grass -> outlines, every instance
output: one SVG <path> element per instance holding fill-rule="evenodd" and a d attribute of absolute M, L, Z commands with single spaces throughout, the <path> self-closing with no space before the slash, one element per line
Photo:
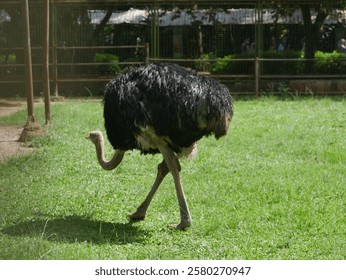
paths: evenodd
<path fill-rule="evenodd" d="M 167 177 L 154 198 L 145 221 L 130 224 L 126 216 L 141 203 L 155 178 L 156 166 L 161 160 L 161 156 L 142 156 L 136 151 L 127 152 L 121 165 L 113 172 L 104 171 L 97 164 L 94 146 L 84 138 L 90 130 L 103 129 L 102 108 L 100 104 L 73 101 L 52 105 L 52 124 L 48 129 L 48 137 L 35 140 L 29 144 L 38 148 L 34 154 L 12 159 L 0 165 L 0 259 L 346 259 L 345 179 L 346 169 L 346 103 L 344 99 L 317 99 L 283 100 L 266 98 L 258 100 L 235 102 L 235 113 L 229 135 L 217 141 L 212 137 L 202 139 L 199 143 L 199 157 L 194 161 L 182 160 L 182 180 L 193 220 L 193 226 L 187 230 L 180 232 L 166 226 L 179 221 L 178 205 L 172 179 Z M 1 124 L 24 124 L 27 112 L 23 111 L 9 117 L 0 119 Z M 43 116 L 43 108 L 39 106 L 36 110 L 38 116 Z M 111 157 L 112 151 L 107 142 L 107 156 Z"/>

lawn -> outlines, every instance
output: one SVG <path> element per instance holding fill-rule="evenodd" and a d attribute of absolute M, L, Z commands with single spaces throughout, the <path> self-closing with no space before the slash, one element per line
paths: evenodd
<path fill-rule="evenodd" d="M 134 223 L 127 221 L 127 214 L 135 210 L 145 197 L 155 179 L 156 167 L 162 156 L 143 156 L 137 151 L 128 152 L 120 166 L 114 171 L 104 171 L 97 163 L 94 146 L 84 138 L 93 129 L 103 129 L 102 106 L 95 102 L 68 101 L 52 105 L 52 124 L 47 128 L 48 136 L 43 139 L 36 139 L 29 144 L 37 148 L 36 153 L 12 159 L 0 165 L 0 259 L 346 259 L 346 179 L 346 103 L 344 99 L 314 99 L 282 100 L 271 98 L 256 100 L 237 100 L 234 105 L 235 113 L 229 134 L 217 141 L 212 137 L 202 139 L 199 143 L 199 155 L 195 161 L 182 160 L 182 179 L 193 222 L 192 227 L 185 231 L 173 230 L 168 224 L 179 222 L 178 204 L 172 178 L 167 176 L 149 208 L 146 220 Z M 0 119 L 1 124 L 25 124 L 26 111 L 21 111 L 10 117 Z M 38 105 L 36 112 L 42 124 L 43 107 Z M 112 151 L 107 141 L 106 157 L 111 158 Z"/>

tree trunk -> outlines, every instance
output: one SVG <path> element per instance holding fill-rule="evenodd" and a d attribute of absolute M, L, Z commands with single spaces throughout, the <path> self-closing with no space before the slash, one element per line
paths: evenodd
<path fill-rule="evenodd" d="M 311 14 L 311 10 L 309 5 L 305 4 L 301 6 L 304 24 L 305 42 L 305 49 L 304 58 L 306 59 L 305 64 L 305 74 L 309 74 L 313 73 L 315 53 L 319 48 L 320 38 L 320 30 L 323 25 L 325 20 L 327 16 L 327 12 L 326 9 L 319 7 L 316 11 L 317 13 L 316 18 L 314 23 L 312 23 Z"/>
<path fill-rule="evenodd" d="M 315 51 L 314 45 L 313 42 L 313 26 L 311 20 L 311 16 L 310 7 L 307 5 L 302 5 L 301 9 L 302 9 L 303 20 L 304 22 L 305 43 L 304 58 L 306 59 L 305 62 L 305 74 L 309 74 L 312 72 L 313 68 L 313 62 Z"/>
<path fill-rule="evenodd" d="M 101 33 L 111 17 L 113 12 L 115 9 L 114 7 L 110 7 L 107 11 L 104 17 L 101 21 L 99 25 L 98 24 L 93 32 L 92 37 L 94 42 L 97 42 L 97 45 L 100 41 L 100 37 L 99 39 L 100 32 Z"/>

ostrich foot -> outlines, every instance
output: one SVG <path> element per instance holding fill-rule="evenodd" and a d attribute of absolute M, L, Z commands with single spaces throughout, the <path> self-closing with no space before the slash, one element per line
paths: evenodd
<path fill-rule="evenodd" d="M 136 212 L 129 214 L 128 213 L 128 218 L 132 221 L 137 221 L 144 220 L 146 215 L 146 213 L 144 213 L 136 211 Z"/>
<path fill-rule="evenodd" d="M 180 224 L 171 224 L 170 226 L 174 228 L 179 230 L 183 230 L 191 226 L 191 220 L 189 219 L 183 219 Z"/>

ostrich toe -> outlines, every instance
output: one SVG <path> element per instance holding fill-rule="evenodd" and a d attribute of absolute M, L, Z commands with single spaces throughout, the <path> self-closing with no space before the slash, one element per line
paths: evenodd
<path fill-rule="evenodd" d="M 181 220 L 180 224 L 171 224 L 170 227 L 180 230 L 183 230 L 191 226 L 191 220 L 189 219 L 185 219 Z"/>
<path fill-rule="evenodd" d="M 136 212 L 128 214 L 128 218 L 132 221 L 137 221 L 144 220 L 146 215 L 146 213 L 144 213 L 136 211 Z"/>

